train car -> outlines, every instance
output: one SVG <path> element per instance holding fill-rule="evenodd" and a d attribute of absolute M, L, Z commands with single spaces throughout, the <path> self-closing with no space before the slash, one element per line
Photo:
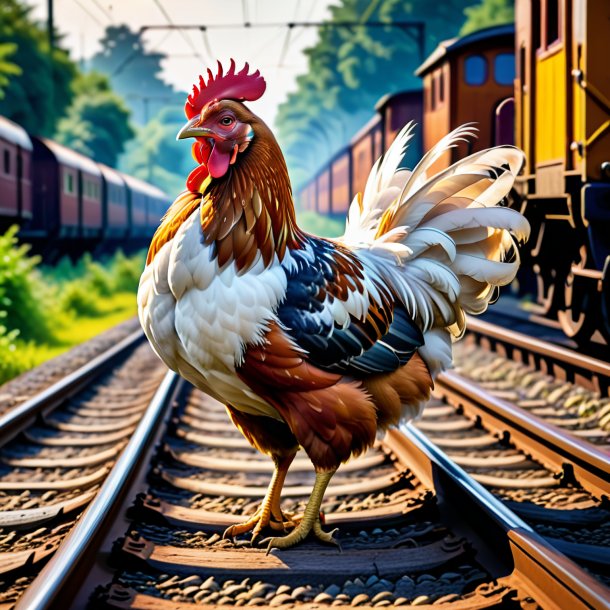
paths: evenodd
<path fill-rule="evenodd" d="M 515 59 L 514 54 L 514 25 L 503 25 L 486 28 L 460 38 L 455 38 L 441 43 L 415 73 L 423 79 L 424 102 L 423 113 L 423 149 L 428 150 L 445 135 L 462 124 L 475 121 L 479 130 L 477 139 L 467 144 L 462 143 L 445 154 L 434 164 L 433 171 L 439 171 L 468 154 L 502 143 L 512 143 L 513 126 L 507 123 L 512 117 L 512 100 L 514 92 Z M 498 116 L 503 117 L 504 121 L 497 121 Z"/>
<path fill-rule="evenodd" d="M 32 221 L 22 233 L 24 237 L 48 239 L 52 238 L 88 240 L 92 242 L 101 237 L 102 229 L 102 173 L 95 162 L 79 153 L 48 139 L 33 137 L 33 162 L 36 177 L 33 188 L 33 214 Z M 70 247 L 70 243 L 66 242 L 62 246 Z"/>
<path fill-rule="evenodd" d="M 110 241 L 124 238 L 128 235 L 129 229 L 129 223 L 128 192 L 127 186 L 121 174 L 116 170 L 100 163 L 98 166 L 102 174 L 103 214 L 103 238 Z"/>
<path fill-rule="evenodd" d="M 31 169 L 32 143 L 26 131 L 20 126 L 4 117 L 0 117 L 0 228 L 4 229 L 15 222 L 19 223 L 32 217 Z"/>
<path fill-rule="evenodd" d="M 359 192 L 363 192 L 365 187 L 367 178 L 374 163 L 383 151 L 382 144 L 383 124 L 382 117 L 377 114 L 352 138 L 350 142 L 352 175 L 351 180 L 351 195 L 355 194 Z"/>
<path fill-rule="evenodd" d="M 332 186 L 330 168 L 326 165 L 318 174 L 315 180 L 316 186 L 316 191 L 317 211 L 323 214 L 329 215 L 332 213 L 331 194 L 331 190 Z"/>
<path fill-rule="evenodd" d="M 147 222 L 149 230 L 149 234 L 152 235 L 159 225 L 162 218 L 165 214 L 173 199 L 158 188 L 152 185 L 149 185 L 147 215 Z"/>
<path fill-rule="evenodd" d="M 377 102 L 375 109 L 382 118 L 382 150 L 387 151 L 399 132 L 407 123 L 412 122 L 416 124 L 413 138 L 410 143 L 403 164 L 412 169 L 421 158 L 423 147 L 423 95 L 421 89 L 405 91 L 384 96 Z"/>
<path fill-rule="evenodd" d="M 527 154 L 526 170 L 518 186 L 522 196 L 521 209 L 533 227 L 527 253 L 536 276 L 539 313 L 558 321 L 566 334 L 579 342 L 586 342 L 599 330 L 610 342 L 610 83 L 607 60 L 610 55 L 610 3 L 606 0 L 516 0 L 516 24 L 517 74 L 514 91 L 516 104 L 516 142 Z"/>
<path fill-rule="evenodd" d="M 161 190 L 137 178 L 123 174 L 121 175 L 127 186 L 128 207 L 130 211 L 129 236 L 139 241 L 150 238 L 158 226 L 161 218 L 172 201 Z"/>
<path fill-rule="evenodd" d="M 352 178 L 351 155 L 349 150 L 343 150 L 337 155 L 333 159 L 330 164 L 331 194 L 331 202 L 332 214 L 341 217 L 345 217 L 351 202 L 351 186 Z"/>

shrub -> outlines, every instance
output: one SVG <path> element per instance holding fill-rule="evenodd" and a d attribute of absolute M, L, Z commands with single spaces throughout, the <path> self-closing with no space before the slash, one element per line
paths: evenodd
<path fill-rule="evenodd" d="M 4 235 L 0 235 L 0 310 L 4 319 L 2 323 L 8 331 L 18 330 L 20 340 L 46 341 L 52 334 L 52 322 L 50 313 L 52 309 L 52 291 L 45 284 L 36 268 L 40 260 L 37 256 L 28 256 L 30 247 L 26 245 L 18 245 L 16 235 L 18 228 L 14 225 Z"/>

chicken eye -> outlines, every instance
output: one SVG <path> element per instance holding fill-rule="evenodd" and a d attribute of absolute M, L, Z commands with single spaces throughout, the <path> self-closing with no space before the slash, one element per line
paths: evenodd
<path fill-rule="evenodd" d="M 220 123 L 225 126 L 229 126 L 233 124 L 234 120 L 233 118 L 229 116 L 226 116 L 220 119 Z"/>

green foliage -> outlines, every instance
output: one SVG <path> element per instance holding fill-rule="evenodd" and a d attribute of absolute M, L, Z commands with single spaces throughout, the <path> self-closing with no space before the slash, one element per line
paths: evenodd
<path fill-rule="evenodd" d="M 129 112 L 123 100 L 112 91 L 109 80 L 105 75 L 94 73 L 78 75 L 73 84 L 74 98 L 66 117 L 59 121 L 56 139 L 67 146 L 110 166 L 116 166 L 119 154 L 123 151 L 126 142 L 136 134 L 129 124 Z"/>
<path fill-rule="evenodd" d="M 0 315 L 3 319 L 2 323 L 11 331 L 17 329 L 21 340 L 43 340 L 49 336 L 52 327 L 48 318 L 47 313 L 50 303 L 50 294 L 37 269 L 40 260 L 37 256 L 32 257 L 28 255 L 29 245 L 19 245 L 16 236 L 19 227 L 13 226 L 4 235 L 0 235 Z"/>
<path fill-rule="evenodd" d="M 4 90 L 4 96 L 0 101 L 0 114 L 16 122 L 32 133 L 51 137 L 54 133 L 57 121 L 64 113 L 71 101 L 73 95 L 70 85 L 77 72 L 75 64 L 71 61 L 67 52 L 57 45 L 62 42 L 59 33 L 55 34 L 56 45 L 51 56 L 46 30 L 34 21 L 31 16 L 32 7 L 19 0 L 3 0 L 0 4 L 0 40 L 3 45 L 8 43 L 15 46 L 16 50 L 10 57 L 10 62 L 21 68 L 21 74 L 13 73 Z"/>
<path fill-rule="evenodd" d="M 162 53 L 146 50 L 141 32 L 132 31 L 126 24 L 117 26 L 108 26 L 100 42 L 102 49 L 90 59 L 90 68 L 108 76 L 115 92 L 125 99 L 132 112 L 132 118 L 138 124 L 143 125 L 155 114 L 168 105 L 182 105 L 185 97 L 162 80 L 160 76 L 162 70 L 161 63 L 166 56 Z"/>
<path fill-rule="evenodd" d="M 312 211 L 302 211 L 297 213 L 297 221 L 300 228 L 311 234 L 324 237 L 336 237 L 343 234 L 345 230 L 345 221 L 330 218 Z"/>
<path fill-rule="evenodd" d="M 59 353 L 64 349 L 85 339 L 81 326 L 83 320 L 94 320 L 88 327 L 92 335 L 104 328 L 95 320 L 107 318 L 110 324 L 116 324 L 127 315 L 134 315 L 135 294 L 145 258 L 144 252 L 127 258 L 121 251 L 102 261 L 96 261 L 88 254 L 75 264 L 64 258 L 53 268 L 39 266 L 39 257 L 28 256 L 29 246 L 17 244 L 17 227 L 13 227 L 0 238 L 0 383 L 32 367 L 44 358 Z"/>
<path fill-rule="evenodd" d="M 467 18 L 459 33 L 462 36 L 487 27 L 506 24 L 514 22 L 514 0 L 483 0 L 478 4 L 464 9 L 464 13 Z"/>
<path fill-rule="evenodd" d="M 4 44 L 0 44 L 0 100 L 5 96 L 4 89 L 10 82 L 10 77 L 19 75 L 23 72 L 20 67 L 10 61 L 10 57 L 14 54 L 17 49 L 17 45 L 13 43 L 8 43 Z"/>
<path fill-rule="evenodd" d="M 374 105 L 382 95 L 412 88 L 421 88 L 421 83 L 413 73 L 420 61 L 417 45 L 408 33 L 390 25 L 395 21 L 424 20 L 425 24 L 427 52 L 431 52 L 440 41 L 455 35 L 458 27 L 463 20 L 463 10 L 473 0 L 446 0 L 437 3 L 426 0 L 340 0 L 337 6 L 330 6 L 331 16 L 330 22 L 337 23 L 348 21 L 374 21 L 388 23 L 388 27 L 336 27 L 320 28 L 317 43 L 305 52 L 308 57 L 308 73 L 297 77 L 297 88 L 279 108 L 276 123 L 279 139 L 287 158 L 295 188 L 300 186 L 372 116 Z"/>

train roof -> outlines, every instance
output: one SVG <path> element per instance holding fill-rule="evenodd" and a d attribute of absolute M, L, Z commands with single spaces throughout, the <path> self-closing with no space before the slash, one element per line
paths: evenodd
<path fill-rule="evenodd" d="M 23 148 L 31 151 L 33 148 L 30 138 L 26 131 L 19 125 L 0 115 L 0 138 L 15 144 Z"/>
<path fill-rule="evenodd" d="M 146 182 L 132 176 L 120 173 L 122 177 L 130 188 L 141 192 L 149 196 L 169 200 L 169 196 L 160 189 Z"/>
<path fill-rule="evenodd" d="M 350 145 L 353 145 L 359 142 L 365 135 L 379 124 L 381 123 L 381 117 L 379 114 L 375 114 L 350 140 Z"/>
<path fill-rule="evenodd" d="M 112 168 L 99 162 L 98 166 L 103 176 L 106 181 L 113 184 L 125 188 L 125 182 L 121 174 L 118 170 Z"/>
<path fill-rule="evenodd" d="M 515 31 L 514 24 L 506 24 L 482 29 L 462 37 L 449 39 L 440 43 L 435 50 L 419 67 L 415 72 L 415 76 L 422 76 L 432 69 L 438 63 L 460 50 L 477 43 L 490 40 L 497 38 L 513 38 Z"/>
<path fill-rule="evenodd" d="M 403 98 L 416 97 L 423 95 L 423 90 L 420 86 L 419 88 L 417 88 L 390 93 L 384 95 L 376 102 L 375 107 L 375 111 L 382 112 L 385 107 L 391 100 Z"/>
<path fill-rule="evenodd" d="M 44 138 L 37 138 L 54 156 L 58 162 L 66 166 L 81 170 L 101 178 L 102 173 L 99 167 L 94 161 L 87 157 L 54 141 Z"/>

